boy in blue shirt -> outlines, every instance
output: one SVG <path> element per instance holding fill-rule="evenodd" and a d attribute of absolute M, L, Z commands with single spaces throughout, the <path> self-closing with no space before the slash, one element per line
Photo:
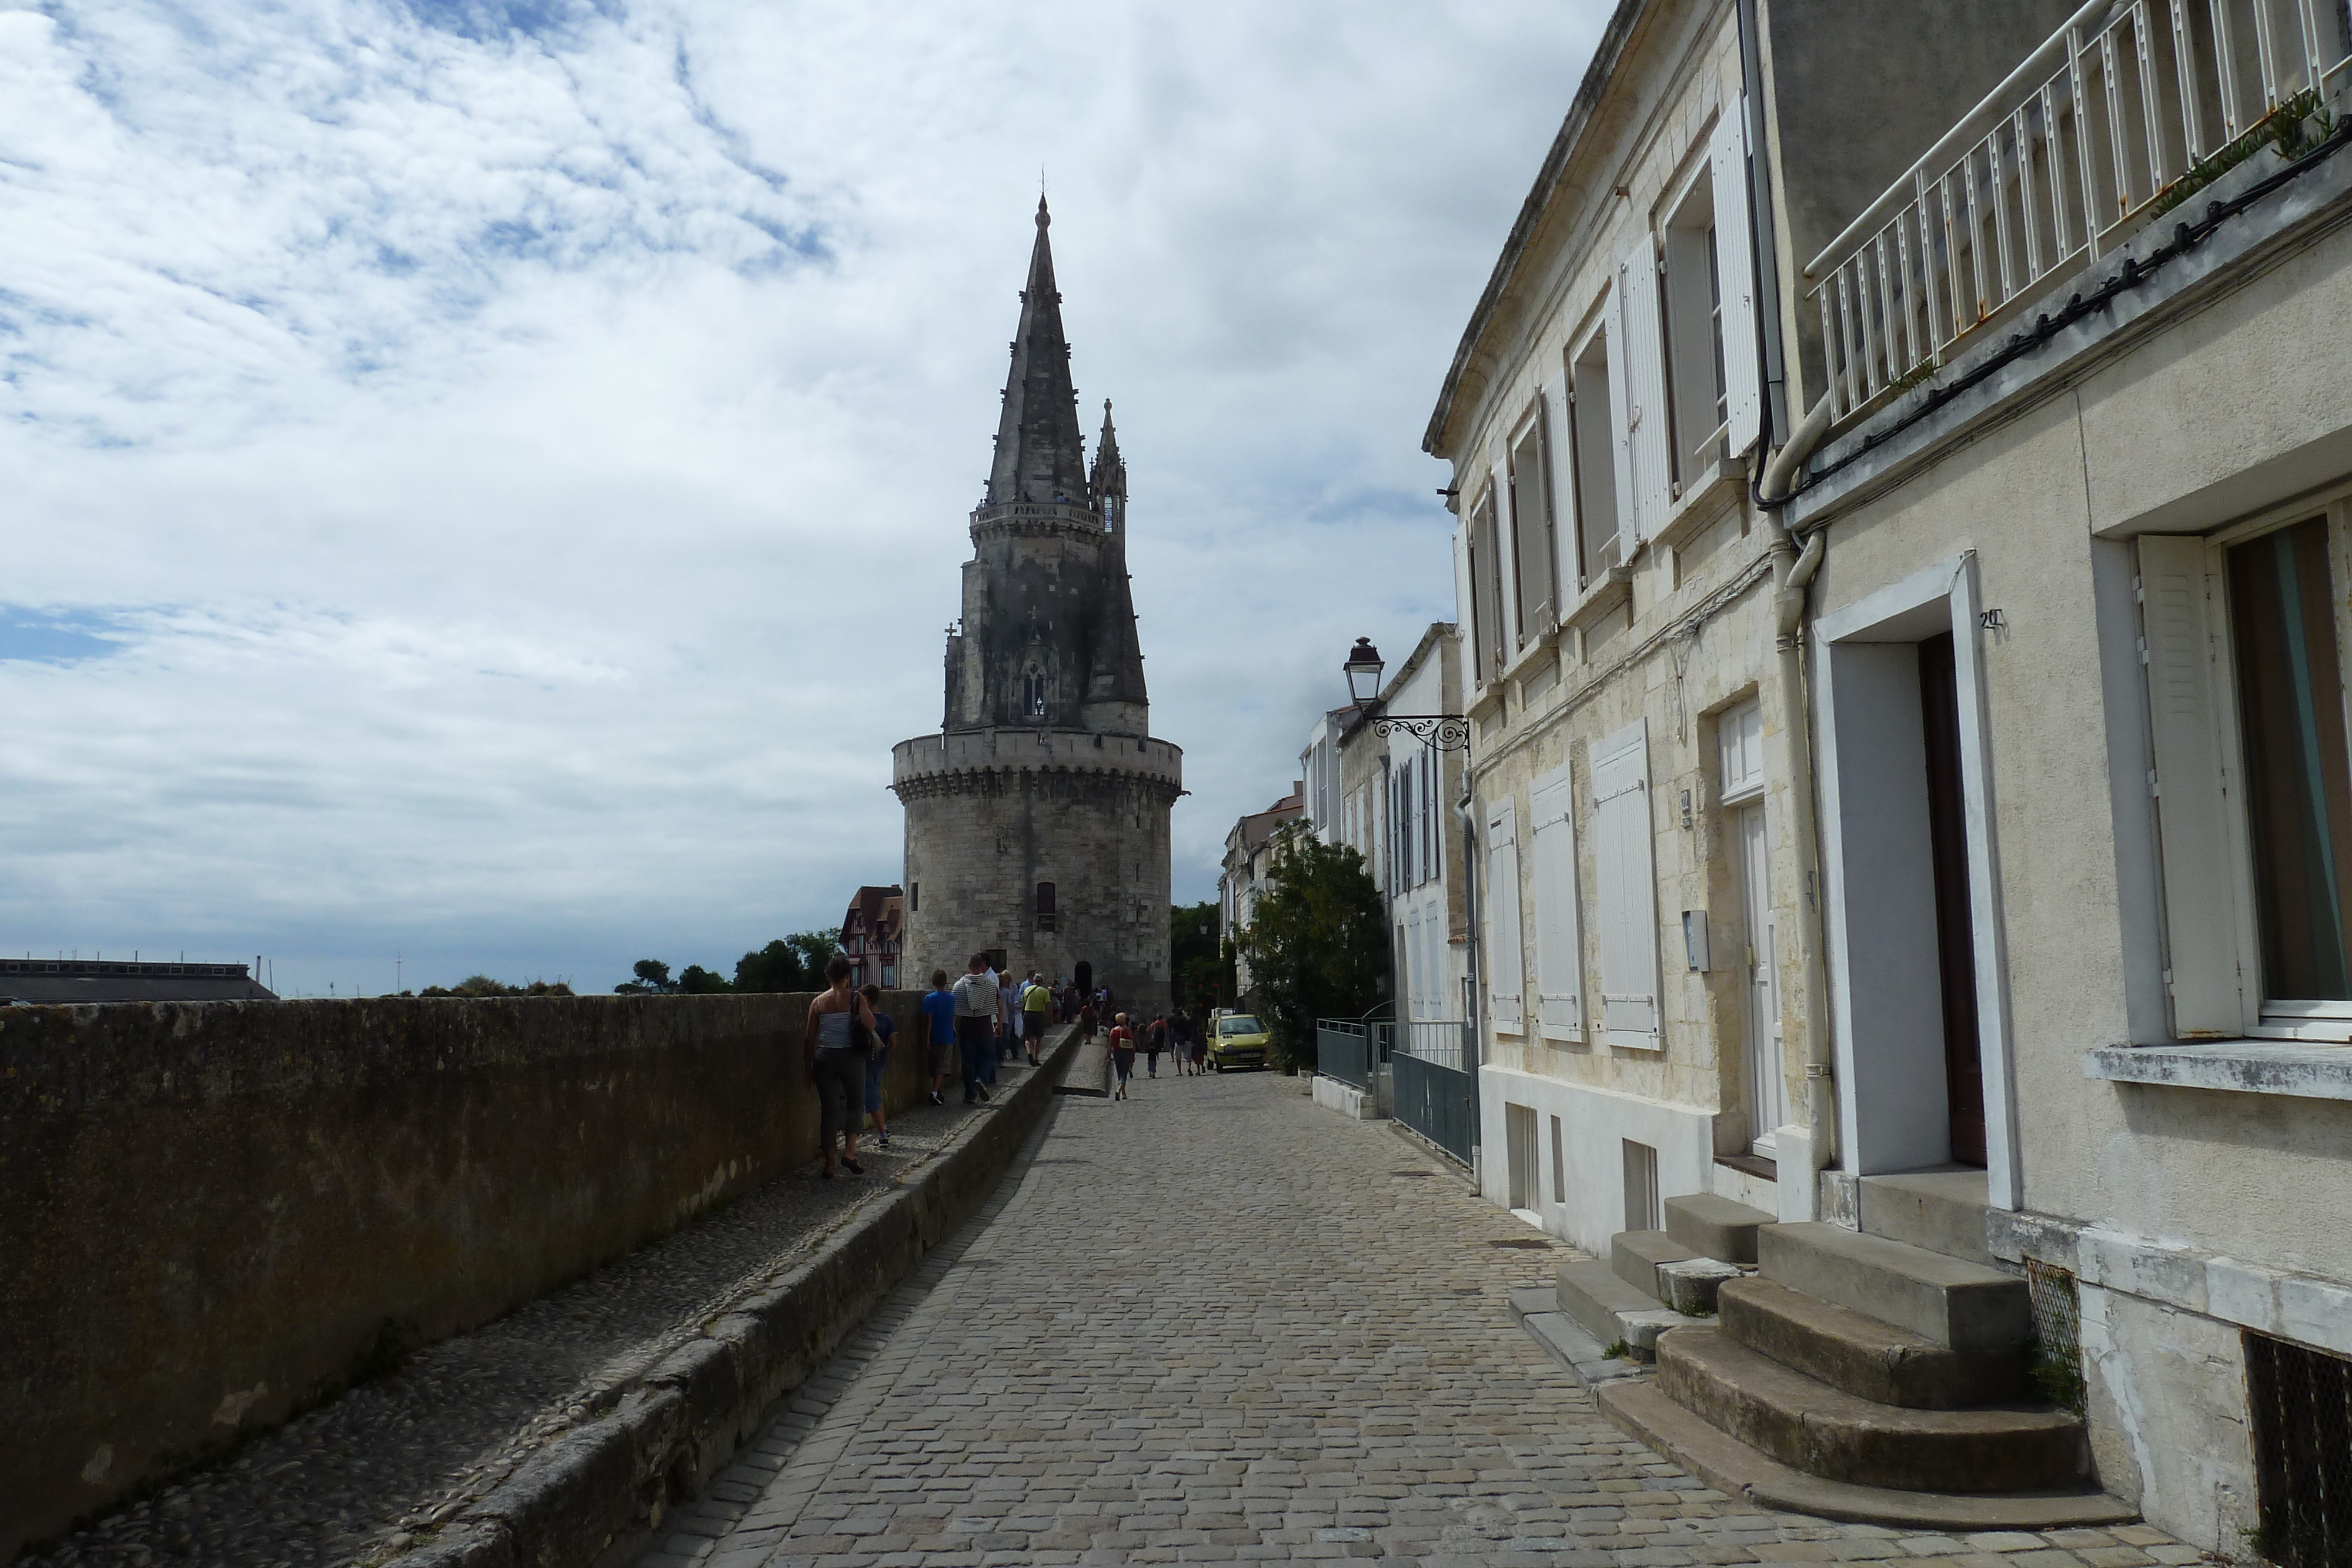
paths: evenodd
<path fill-rule="evenodd" d="M 944 969 L 935 969 L 930 977 L 932 988 L 919 1003 L 925 1022 L 925 1044 L 928 1064 L 934 1081 L 929 1099 L 933 1105 L 944 1105 L 943 1090 L 948 1076 L 955 1071 L 957 1050 L 955 998 L 947 987 L 948 977 Z"/>

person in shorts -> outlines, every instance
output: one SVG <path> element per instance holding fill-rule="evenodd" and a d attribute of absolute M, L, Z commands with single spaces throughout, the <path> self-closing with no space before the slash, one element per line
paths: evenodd
<path fill-rule="evenodd" d="M 999 987 L 1001 1027 L 998 1035 L 999 1061 L 1011 1061 L 1019 1053 L 1023 1016 L 1022 984 L 1009 972 L 999 977 Z"/>
<path fill-rule="evenodd" d="M 873 1015 L 873 1043 L 865 1063 L 864 1106 L 880 1147 L 890 1147 L 883 1104 L 883 1079 L 897 1022 L 881 1006 L 882 995 L 880 986 L 869 983 L 860 989 Z"/>
<path fill-rule="evenodd" d="M 932 1081 L 929 1100 L 934 1105 L 944 1105 L 943 1092 L 950 1076 L 958 1071 L 958 1043 L 955 998 L 948 988 L 948 976 L 944 969 L 934 969 L 930 977 L 931 990 L 921 1000 L 927 1062 Z"/>
<path fill-rule="evenodd" d="M 1197 1027 L 1192 1031 L 1191 1044 L 1192 1069 L 1193 1075 L 1204 1075 L 1207 1071 L 1207 1031 L 1205 1027 Z"/>
<path fill-rule="evenodd" d="M 835 1175 L 835 1139 L 842 1141 L 841 1162 L 853 1176 L 864 1174 L 856 1156 L 857 1097 L 862 1088 L 863 1055 L 856 1037 L 858 1027 L 873 1030 L 872 1009 L 850 984 L 851 965 L 836 952 L 826 965 L 827 989 L 812 1000 L 803 1030 L 803 1063 L 809 1082 L 817 1090 L 821 1107 L 822 1177 L 830 1181 Z"/>
<path fill-rule="evenodd" d="M 1144 1030 L 1143 1043 L 1148 1076 L 1156 1079 L 1158 1063 L 1161 1053 L 1167 1047 L 1169 1037 L 1169 1023 L 1165 1013 L 1156 1016 Z"/>
<path fill-rule="evenodd" d="M 1037 972 L 1032 971 L 1023 995 L 1023 1040 L 1030 1067 L 1039 1066 L 1041 1044 L 1048 1023 L 1053 995 Z"/>
<path fill-rule="evenodd" d="M 1001 1002 L 984 954 L 974 954 L 969 961 L 968 972 L 953 988 L 956 1024 L 961 1050 L 965 1103 L 984 1103 L 993 1098 L 984 1080 L 992 1074 L 995 1054 L 994 1032 Z"/>
<path fill-rule="evenodd" d="M 1129 1098 L 1129 1088 L 1135 1059 L 1137 1042 L 1134 1030 L 1129 1027 L 1127 1013 L 1118 1013 L 1109 1035 L 1109 1044 L 1116 1084 L 1115 1099 L 1123 1101 Z"/>
<path fill-rule="evenodd" d="M 1090 1000 L 1081 1005 L 1077 1013 L 1077 1021 L 1084 1041 L 1090 1044 L 1096 1036 L 1099 1022 L 1098 1014 Z"/>

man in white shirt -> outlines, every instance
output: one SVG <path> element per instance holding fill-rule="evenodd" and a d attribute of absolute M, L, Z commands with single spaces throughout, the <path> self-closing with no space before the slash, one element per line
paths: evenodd
<path fill-rule="evenodd" d="M 1021 1001 L 1018 983 L 1010 973 L 999 976 L 1002 1028 L 998 1039 L 1000 1061 L 1011 1060 L 1017 1051 L 1021 1019 Z"/>
<path fill-rule="evenodd" d="M 994 1019 L 1000 1006 L 994 977 L 983 954 L 971 955 L 967 974 L 954 985 L 956 1026 L 961 1051 L 965 1103 L 985 1102 L 992 1098 L 984 1079 L 993 1076 L 994 1042 L 993 1038 Z"/>

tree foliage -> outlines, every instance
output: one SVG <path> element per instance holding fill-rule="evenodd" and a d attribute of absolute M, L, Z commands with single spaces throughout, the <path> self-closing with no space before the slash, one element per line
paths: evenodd
<path fill-rule="evenodd" d="M 1229 953 L 1221 938 L 1220 908 L 1214 901 L 1171 907 L 1172 997 L 1177 1007 L 1187 1011 L 1227 1003 L 1234 995 L 1233 968 Z"/>
<path fill-rule="evenodd" d="M 567 983 L 535 980 L 524 985 L 509 985 L 486 975 L 476 974 L 461 980 L 452 987 L 427 987 L 416 994 L 428 998 L 478 998 L 538 996 L 571 996 L 574 994 Z"/>
<path fill-rule="evenodd" d="M 1382 993 L 1388 963 L 1384 915 L 1377 885 L 1357 850 L 1324 843 L 1308 833 L 1286 830 L 1276 844 L 1265 891 L 1255 905 L 1251 924 L 1235 940 L 1251 970 L 1259 1012 L 1271 1028 L 1276 1057 L 1286 1067 L 1312 1067 L 1315 1061 L 1314 1021 L 1319 1017 L 1360 1017 L 1375 1005 Z"/>
<path fill-rule="evenodd" d="M 800 932 L 771 941 L 764 947 L 744 954 L 736 966 L 734 980 L 698 964 L 690 964 L 673 977 L 668 963 L 646 957 L 633 965 L 634 977 L 614 987 L 622 994 L 693 994 L 804 992 L 824 988 L 824 966 L 840 948 L 839 927 Z"/>

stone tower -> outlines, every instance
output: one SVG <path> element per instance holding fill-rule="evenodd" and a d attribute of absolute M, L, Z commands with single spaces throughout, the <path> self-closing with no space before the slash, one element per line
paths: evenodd
<path fill-rule="evenodd" d="M 1170 810 L 1182 791 L 1181 749 L 1149 736 L 1145 681 L 1126 562 L 1127 480 L 1108 404 L 1092 469 L 1086 459 L 1049 244 L 1049 215 L 1043 197 L 986 495 L 969 520 L 975 554 L 963 567 L 961 622 L 947 636 L 943 728 L 894 747 L 894 789 L 905 806 L 904 976 L 918 987 L 938 967 L 958 976 L 973 951 L 997 952 L 1013 970 L 1111 987 L 1124 1003 L 1155 1010 L 1170 1001 Z"/>

